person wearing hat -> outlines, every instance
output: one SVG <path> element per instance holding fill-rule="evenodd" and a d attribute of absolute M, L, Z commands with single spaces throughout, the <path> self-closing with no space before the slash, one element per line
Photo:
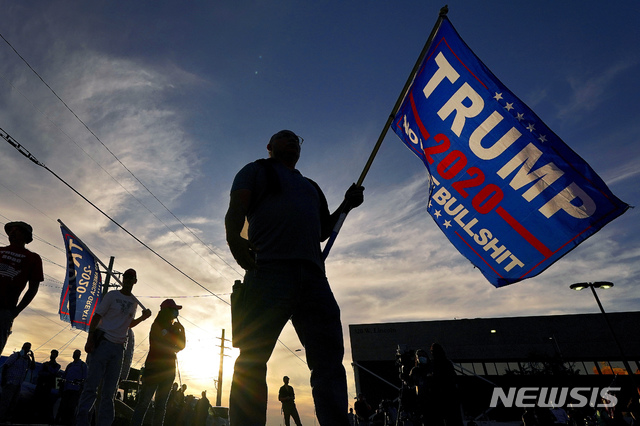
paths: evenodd
<path fill-rule="evenodd" d="M 293 417 L 294 421 L 297 426 L 301 426 L 301 422 L 295 403 L 295 395 L 293 387 L 289 385 L 289 377 L 284 375 L 283 380 L 284 384 L 279 390 L 278 398 L 282 405 L 282 411 L 284 416 L 284 420 L 285 426 L 290 426 L 290 418 Z"/>
<path fill-rule="evenodd" d="M 344 200 L 334 213 L 330 213 L 326 199 L 318 185 L 303 176 L 295 167 L 300 157 L 302 138 L 289 130 L 282 130 L 271 137 L 267 146 L 269 157 L 248 164 L 236 174 L 231 189 L 229 207 L 225 217 L 226 237 L 232 256 L 246 272 L 241 297 L 234 297 L 240 304 L 232 302 L 233 344 L 241 350 L 235 365 L 230 395 L 229 414 L 231 426 L 265 425 L 268 393 L 266 382 L 267 364 L 282 329 L 290 318 L 306 352 L 317 416 L 321 426 L 348 426 L 348 400 L 346 374 L 343 364 L 344 346 L 340 310 L 327 280 L 321 245 L 330 235 L 341 214 L 362 204 L 364 187 L 354 184 L 346 191 Z M 247 240 L 243 236 L 245 220 L 249 223 Z"/>
<path fill-rule="evenodd" d="M 151 327 L 149 337 L 150 347 L 145 363 L 142 378 L 142 386 L 138 393 L 137 402 L 130 424 L 132 426 L 141 426 L 151 400 L 155 393 L 154 411 L 152 425 L 157 426 L 163 425 L 168 399 L 175 376 L 176 353 L 184 349 L 186 342 L 184 327 L 178 320 L 179 310 L 183 308 L 172 299 L 166 299 L 161 303 L 159 311 Z"/>
<path fill-rule="evenodd" d="M 26 249 L 25 245 L 32 241 L 32 227 L 23 221 L 5 223 L 4 228 L 9 240 L 9 246 L 0 247 L 0 354 L 3 351 L 15 319 L 31 302 L 37 294 L 40 282 L 44 280 L 42 261 L 39 255 Z M 20 301 L 20 296 L 28 283 L 28 288 Z"/>
<path fill-rule="evenodd" d="M 90 355 L 87 357 L 88 373 L 78 405 L 76 421 L 76 426 L 90 426 L 90 413 L 95 403 L 97 396 L 97 389 L 102 381 L 99 409 L 97 413 L 96 426 L 111 426 L 115 416 L 114 398 L 117 390 L 129 329 L 134 327 L 151 316 L 151 310 L 143 309 L 141 317 L 135 318 L 138 301 L 132 293 L 132 289 L 137 280 L 137 275 L 135 269 L 128 269 L 123 273 L 122 286 L 119 290 L 110 291 L 105 294 L 96 309 L 90 324 L 85 350 Z"/>

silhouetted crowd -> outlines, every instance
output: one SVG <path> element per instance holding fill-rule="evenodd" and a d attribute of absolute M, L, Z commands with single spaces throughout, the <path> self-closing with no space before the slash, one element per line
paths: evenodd
<path fill-rule="evenodd" d="M 38 365 L 31 350 L 31 343 L 25 342 L 21 350 L 10 355 L 1 366 L 0 423 L 8 422 L 21 424 L 36 423 L 41 424 L 70 425 L 74 424 L 79 399 L 88 371 L 87 365 L 81 358 L 81 351 L 77 349 L 73 353 L 73 360 L 63 370 L 56 360 L 59 354 L 57 350 L 52 350 L 49 360 Z M 207 420 L 211 404 L 204 390 L 198 398 L 186 393 L 187 384 L 173 383 L 167 400 L 164 424 L 170 425 L 205 426 L 220 426 L 229 424 L 225 418 Z M 116 399 L 127 405 L 127 412 L 138 405 L 139 391 L 123 395 L 123 391 L 118 391 Z M 129 425 L 128 418 L 117 416 L 113 425 Z"/>

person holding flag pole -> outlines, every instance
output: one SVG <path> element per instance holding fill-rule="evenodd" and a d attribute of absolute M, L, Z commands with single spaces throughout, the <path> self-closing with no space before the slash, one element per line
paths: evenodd
<path fill-rule="evenodd" d="M 301 150 L 302 138 L 290 130 L 282 130 L 271 137 L 267 146 L 269 157 L 250 163 L 238 172 L 232 186 L 229 206 L 225 219 L 227 242 L 235 259 L 246 271 L 244 282 L 234 285 L 231 306 L 232 311 L 233 345 L 241 349 L 235 364 L 229 404 L 231 426 L 251 426 L 266 425 L 267 393 L 266 377 L 267 364 L 282 329 L 290 318 L 306 351 L 317 418 L 322 426 L 347 426 L 348 395 L 345 370 L 343 366 L 344 347 L 340 311 L 327 279 L 320 244 L 327 238 L 341 213 L 359 206 L 364 200 L 363 187 L 353 184 L 346 192 L 344 200 L 332 215 L 321 189 L 295 169 Z M 249 222 L 248 240 L 242 236 L 245 219 Z"/>
<path fill-rule="evenodd" d="M 329 288 L 324 272 L 324 262 L 349 211 L 363 202 L 364 179 L 431 43 L 448 10 L 446 6 L 441 9 L 439 17 L 384 127 L 360 177 L 347 191 L 344 203 L 329 216 L 324 196 L 318 186 L 309 180 L 311 187 L 304 192 L 305 180 L 294 167 L 299 158 L 302 139 L 292 131 L 284 130 L 273 135 L 267 146 L 270 158 L 250 163 L 237 174 L 232 186 L 230 203 L 225 219 L 227 242 L 236 261 L 246 271 L 244 283 L 238 281 L 233 290 L 231 307 L 232 311 L 233 345 L 241 350 L 235 365 L 229 405 L 231 426 L 256 426 L 265 424 L 267 395 L 266 366 L 279 334 L 290 317 L 297 333 L 306 349 L 316 412 L 320 425 L 340 426 L 349 424 L 347 413 L 348 403 L 345 372 L 342 363 L 344 348 L 338 306 Z M 322 254 L 300 262 L 300 253 L 309 253 L 309 247 L 300 250 L 299 241 L 306 234 L 295 231 L 294 225 L 309 219 L 307 214 L 299 214 L 290 207 L 319 204 L 326 220 L 320 220 L 322 237 L 312 242 L 311 247 L 328 238 Z M 303 277 L 315 277 L 320 279 L 310 285 L 296 281 Z M 246 218 L 249 224 L 248 240 L 241 237 Z M 314 293 L 314 284 L 319 284 L 320 293 Z M 291 185 L 293 179 L 297 180 L 296 185 Z M 318 226 L 312 223 L 308 227 Z"/>
<path fill-rule="evenodd" d="M 79 402 L 76 421 L 76 426 L 90 426 L 90 412 L 96 400 L 98 387 L 102 380 L 101 397 L 95 426 L 108 426 L 112 424 L 115 415 L 114 406 L 114 399 L 119 381 L 124 353 L 129 330 L 150 317 L 152 312 L 148 309 L 143 309 L 141 317 L 134 318 L 139 302 L 132 293 L 132 289 L 137 280 L 137 275 L 135 269 L 128 269 L 123 273 L 122 289 L 106 293 L 91 320 L 85 351 L 89 354 L 88 359 L 89 370 Z"/>

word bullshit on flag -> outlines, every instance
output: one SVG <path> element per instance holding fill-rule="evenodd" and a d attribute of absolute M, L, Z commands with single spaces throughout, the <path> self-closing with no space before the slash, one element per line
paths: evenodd
<path fill-rule="evenodd" d="M 494 286 L 501 287 L 539 274 L 576 246 L 627 210 L 629 206 L 617 198 L 588 164 L 545 125 L 531 109 L 506 88 L 465 44 L 448 19 L 444 17 L 391 126 L 401 140 L 424 162 L 430 176 L 428 212 L 455 247 L 478 268 Z"/>

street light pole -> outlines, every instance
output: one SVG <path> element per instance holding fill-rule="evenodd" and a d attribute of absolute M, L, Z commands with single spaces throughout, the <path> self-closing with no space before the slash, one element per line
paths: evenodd
<path fill-rule="evenodd" d="M 605 311 L 595 290 L 597 288 L 608 289 L 615 285 L 611 282 L 600 281 L 598 282 L 575 283 L 570 285 L 571 289 L 579 291 L 587 287 L 590 288 L 600 310 L 608 326 L 612 336 L 619 350 L 623 363 L 628 374 L 633 378 L 633 371 L 627 360 L 622 347 L 619 341 L 611 323 Z"/>

